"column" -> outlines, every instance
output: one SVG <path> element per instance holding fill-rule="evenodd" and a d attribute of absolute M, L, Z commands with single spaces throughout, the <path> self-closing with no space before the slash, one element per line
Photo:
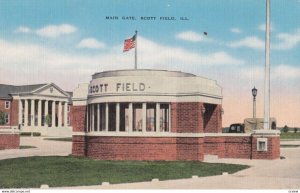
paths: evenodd
<path fill-rule="evenodd" d="M 44 104 L 45 105 L 44 112 L 44 126 L 47 126 L 46 119 L 47 114 L 48 116 L 48 101 L 46 100 Z"/>
<path fill-rule="evenodd" d="M 171 132 L 171 113 L 172 115 L 171 110 L 171 104 L 168 104 L 168 110 L 169 108 L 168 113 L 168 119 L 169 117 L 168 124 L 168 132 Z"/>
<path fill-rule="evenodd" d="M 41 113 L 42 109 L 42 101 L 40 100 L 38 100 L 38 126 L 41 127 L 41 123 L 42 111 Z"/>
<path fill-rule="evenodd" d="M 142 106 L 142 132 L 146 132 L 146 103 L 143 103 Z"/>
<path fill-rule="evenodd" d="M 48 108 L 48 102 L 46 99 L 45 103 L 44 114 L 44 126 L 48 126 L 46 122 L 46 117 L 48 114 L 49 113 Z"/>
<path fill-rule="evenodd" d="M 119 132 L 120 130 L 120 103 L 116 103 L 116 132 Z"/>
<path fill-rule="evenodd" d="M 160 103 L 156 103 L 156 132 L 160 132 Z"/>
<path fill-rule="evenodd" d="M 129 131 L 127 132 L 132 132 L 133 128 L 133 104 L 131 103 L 129 103 L 129 111 L 128 109 L 129 113 Z"/>
<path fill-rule="evenodd" d="M 92 125 L 91 123 L 92 126 L 91 131 L 94 132 L 95 128 L 95 104 L 92 104 L 92 114 L 91 112 L 92 119 Z"/>
<path fill-rule="evenodd" d="M 24 114 L 24 126 L 28 126 L 28 101 L 26 98 L 24 101 L 25 105 Z"/>
<path fill-rule="evenodd" d="M 89 107 L 89 132 L 93 131 L 92 130 L 92 108 L 93 104 L 90 104 Z"/>
<path fill-rule="evenodd" d="M 108 103 L 104 104 L 106 105 L 105 108 L 106 106 L 105 111 L 105 131 L 108 131 L 108 129 L 109 123 L 108 125 L 109 117 L 108 119 L 109 113 L 109 107 Z"/>
<path fill-rule="evenodd" d="M 89 130 L 89 104 L 87 104 L 86 117 L 86 132 L 90 131 Z"/>
<path fill-rule="evenodd" d="M 31 118 L 30 116 L 31 120 L 31 125 L 29 126 L 35 126 L 35 121 L 34 123 L 35 119 L 35 101 L 33 98 L 31 101 Z"/>
<path fill-rule="evenodd" d="M 100 103 L 98 103 L 97 106 L 97 130 L 99 133 L 100 129 Z"/>
<path fill-rule="evenodd" d="M 67 127 L 68 125 L 68 102 L 65 102 L 64 105 L 64 127 Z"/>
<path fill-rule="evenodd" d="M 58 127 L 61 127 L 62 125 L 62 103 L 60 100 L 58 103 Z"/>
<path fill-rule="evenodd" d="M 52 126 L 50 127 L 55 127 L 56 126 L 55 123 L 55 101 L 52 101 L 52 120 L 51 118 L 52 122 Z"/>
<path fill-rule="evenodd" d="M 19 99 L 19 105 L 18 103 L 19 107 L 18 118 L 18 124 L 22 124 L 22 114 L 23 110 L 22 105 L 22 101 L 23 100 Z"/>

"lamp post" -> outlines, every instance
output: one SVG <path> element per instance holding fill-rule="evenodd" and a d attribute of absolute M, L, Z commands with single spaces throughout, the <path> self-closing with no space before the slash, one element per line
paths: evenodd
<path fill-rule="evenodd" d="M 257 90 L 255 87 L 252 89 L 253 101 L 253 118 L 256 118 L 256 102 Z"/>

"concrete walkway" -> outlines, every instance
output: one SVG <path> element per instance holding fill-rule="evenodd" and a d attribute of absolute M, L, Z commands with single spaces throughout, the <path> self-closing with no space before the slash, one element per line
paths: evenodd
<path fill-rule="evenodd" d="M 244 164 L 252 166 L 249 169 L 243 170 L 232 175 L 215 176 L 207 177 L 203 177 L 195 179 L 186 179 L 151 182 L 144 182 L 123 184 L 90 186 L 72 187 L 64 187 L 64 189 L 143 189 L 300 189 L 300 147 L 295 148 L 281 148 L 281 156 L 285 156 L 285 159 L 273 160 L 257 160 L 235 159 L 218 159 L 213 156 L 205 156 L 205 162 L 216 163 L 227 163 Z M 66 142 L 43 140 L 43 137 L 21 137 L 21 145 L 35 146 L 38 148 L 31 149 L 9 150 L 0 150 L 0 159 L 4 159 L 20 157 L 35 156 L 45 156 L 54 155 L 65 156 L 71 154 L 71 142 Z M 281 144 L 300 145 L 300 141 L 282 141 Z"/>
<path fill-rule="evenodd" d="M 20 140 L 20 146 L 33 146 L 37 148 L 21 149 L 17 149 L 1 150 L 0 153 L 0 160 L 3 159 L 15 158 L 19 157 L 40 156 L 53 156 L 51 155 L 66 156 L 70 154 L 71 154 L 72 144 L 72 142 L 64 142 L 58 141 L 44 140 L 44 137 L 21 137 Z"/>

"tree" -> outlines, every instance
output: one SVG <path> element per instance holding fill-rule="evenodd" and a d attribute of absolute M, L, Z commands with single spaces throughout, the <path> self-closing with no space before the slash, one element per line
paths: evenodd
<path fill-rule="evenodd" d="M 4 112 L 0 111 L 0 125 L 4 125 L 5 123 L 5 116 L 6 114 Z"/>
<path fill-rule="evenodd" d="M 283 132 L 286 133 L 287 133 L 289 129 L 287 125 L 286 124 L 283 128 Z"/>
<path fill-rule="evenodd" d="M 48 127 L 51 123 L 52 121 L 52 120 L 50 115 L 48 113 L 45 118 L 45 121 Z"/>

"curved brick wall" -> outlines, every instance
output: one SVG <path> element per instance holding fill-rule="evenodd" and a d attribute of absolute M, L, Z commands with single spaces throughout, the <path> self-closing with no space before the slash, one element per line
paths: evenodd
<path fill-rule="evenodd" d="M 150 161 L 159 160 L 167 160 L 171 161 L 180 160 L 196 160 L 198 161 L 203 160 L 204 153 L 203 144 L 203 138 L 194 138 L 172 137 L 123 137 L 85 136 L 73 136 L 73 150 L 72 154 L 79 156 L 86 156 L 90 158 L 96 159 L 107 160 L 152 160 Z"/>

